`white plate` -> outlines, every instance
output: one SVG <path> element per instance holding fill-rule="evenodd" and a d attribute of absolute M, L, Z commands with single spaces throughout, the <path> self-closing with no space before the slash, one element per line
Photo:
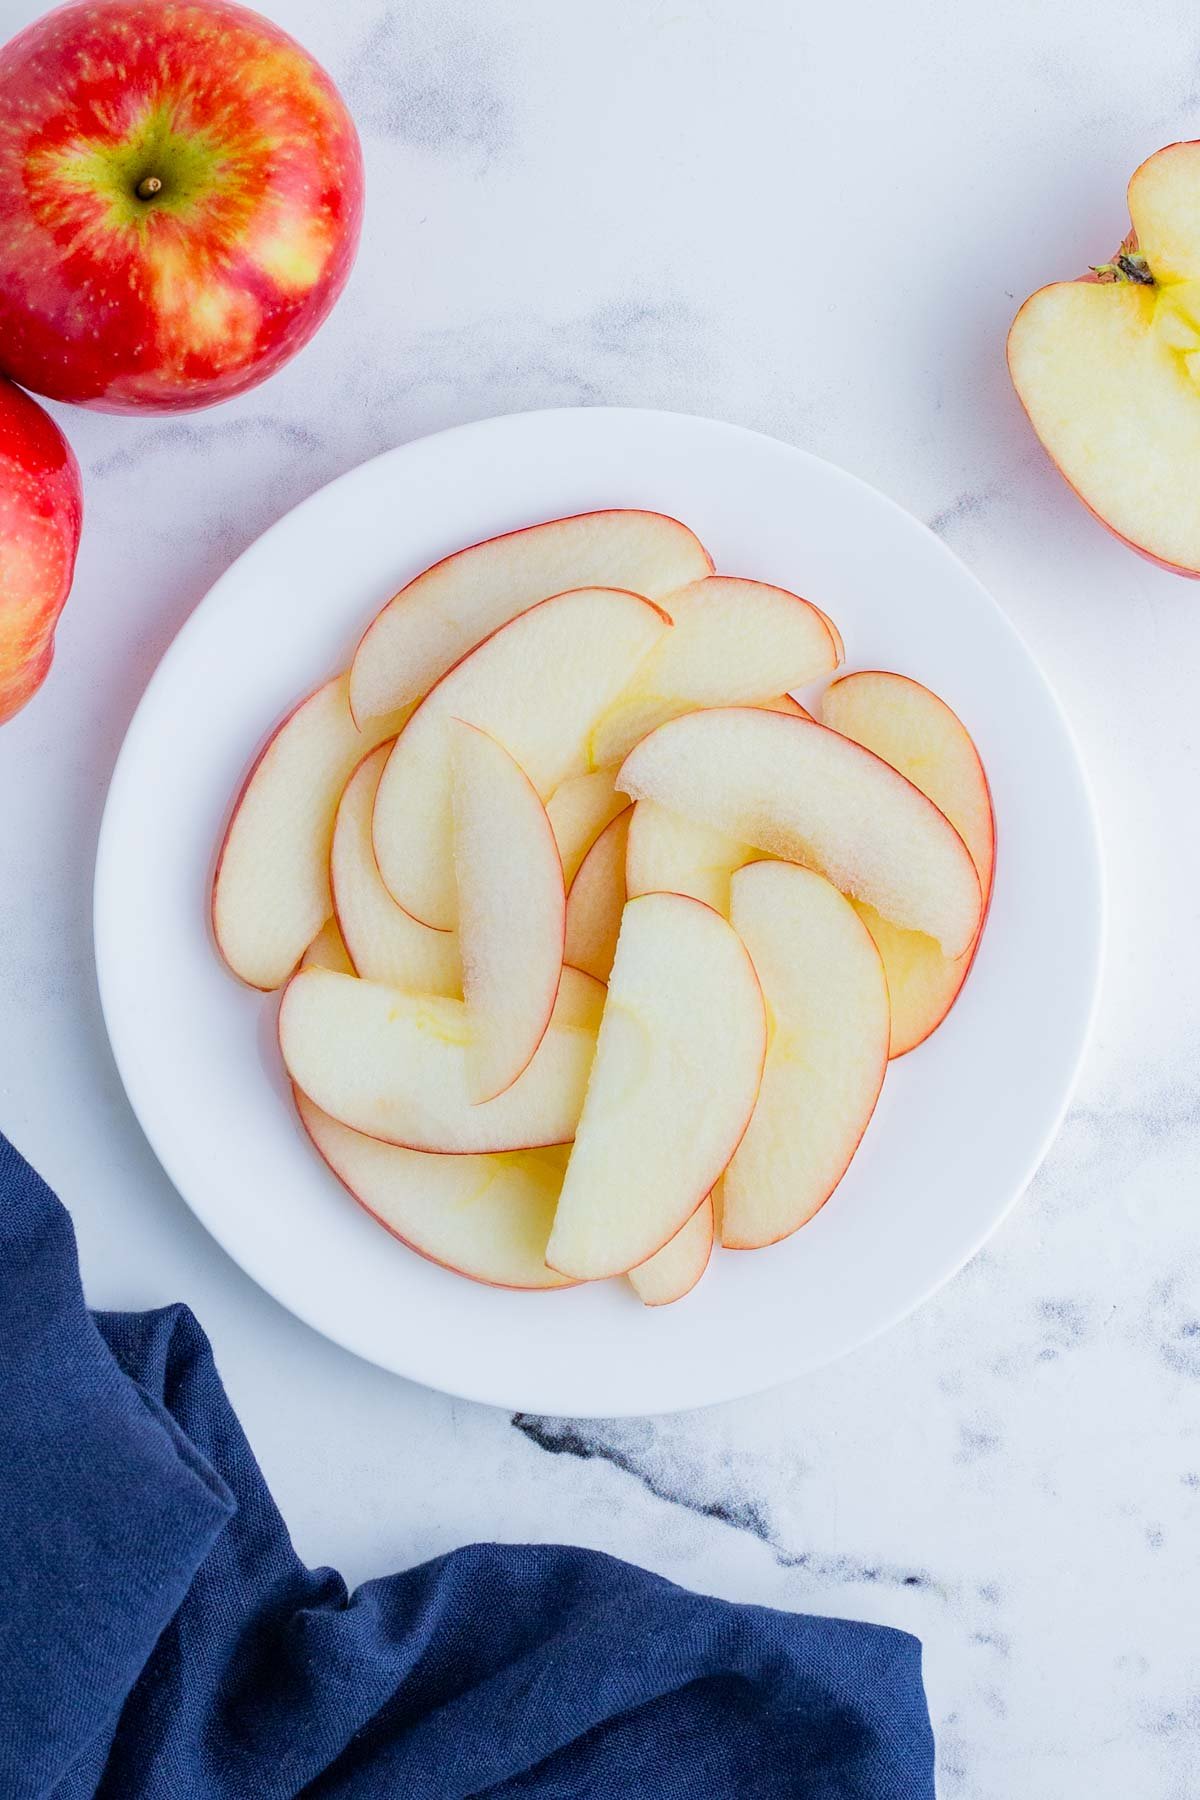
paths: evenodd
<path fill-rule="evenodd" d="M 1093 813 L 1074 742 L 1044 679 L 995 603 L 940 541 L 892 503 L 848 474 L 774 440 L 711 421 L 637 410 L 578 409 L 519 414 L 453 430 L 391 451 L 329 485 L 276 524 L 216 584 L 164 657 L 134 717 L 111 784 L 99 847 L 94 916 L 100 990 L 112 1045 L 131 1103 L 162 1164 L 190 1206 L 240 1265 L 294 1313 L 361 1356 L 432 1387 L 514 1409 L 596 1417 L 681 1409 L 762 1389 L 844 1354 L 907 1313 L 964 1264 L 1026 1186 L 1059 1125 L 1085 1044 L 1097 988 L 1102 929 L 1101 871 Z M 220 965 L 206 926 L 212 859 L 232 795 L 266 730 L 296 698 L 346 662 L 366 621 L 399 585 L 443 554 L 495 533 L 563 514 L 610 506 L 648 507 L 679 516 L 698 532 L 722 570 L 779 583 L 813 598 L 839 622 L 849 667 L 895 668 L 931 685 L 963 716 L 989 769 L 998 824 L 997 880 L 987 933 L 964 995 L 941 1031 L 890 1070 L 878 1110 L 845 1181 L 814 1221 L 788 1242 L 757 1254 L 718 1254 L 699 1289 L 679 1306 L 647 1311 L 623 1282 L 533 1296 L 484 1288 L 433 1266 L 395 1242 L 346 1196 L 306 1143 L 288 1103 L 274 1036 L 276 1001 L 243 990 Z"/>

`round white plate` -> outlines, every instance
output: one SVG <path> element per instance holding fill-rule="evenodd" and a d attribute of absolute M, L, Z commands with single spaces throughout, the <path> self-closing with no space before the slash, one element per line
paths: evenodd
<path fill-rule="evenodd" d="M 1027 1184 L 1059 1125 L 1084 1047 L 1096 994 L 1102 935 L 1101 874 L 1094 817 L 1075 745 L 1043 677 L 993 600 L 935 536 L 889 501 L 846 473 L 782 443 L 716 422 L 638 410 L 576 409 L 529 413 L 463 427 L 393 450 L 337 480 L 274 525 L 215 585 L 166 654 L 133 719 L 111 785 L 99 847 L 95 901 L 96 956 L 105 1017 L 127 1093 L 158 1158 L 190 1206 L 239 1264 L 296 1315 L 368 1360 L 450 1393 L 527 1411 L 603 1417 L 680 1409 L 763 1389 L 843 1354 L 914 1309 L 977 1250 Z M 521 1294 L 485 1288 L 434 1266 L 402 1247 L 352 1202 L 312 1151 L 292 1114 L 275 1043 L 276 1000 L 247 992 L 222 967 L 207 931 L 212 860 L 232 796 L 268 726 L 348 658 L 367 620 L 398 586 L 445 553 L 500 532 L 564 514 L 619 505 L 674 513 L 699 533 L 721 570 L 778 583 L 811 597 L 838 621 L 847 642 L 847 667 L 896 668 L 934 687 L 960 714 L 977 741 L 992 784 L 998 827 L 997 885 L 981 952 L 959 1004 L 929 1043 L 894 1065 L 857 1158 L 829 1205 L 793 1239 L 758 1254 L 717 1254 L 701 1286 L 680 1305 L 649 1311 L 622 1281 L 556 1293 Z"/>

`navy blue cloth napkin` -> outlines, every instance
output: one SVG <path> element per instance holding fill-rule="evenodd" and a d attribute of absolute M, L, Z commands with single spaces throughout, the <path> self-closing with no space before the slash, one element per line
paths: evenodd
<path fill-rule="evenodd" d="M 289 1800 L 293 1796 L 452 1800 L 478 1795 L 665 1800 L 933 1800 L 933 1748 L 915 1639 L 892 1630 L 704 1599 L 611 1557 L 568 1547 L 476 1545 L 348 1592 L 337 1573 L 301 1564 L 222 1388 L 207 1341 L 187 1308 L 89 1315 L 82 1298 L 72 1226 L 58 1199 L 0 1135 L 0 1794 L 7 1800 Z"/>

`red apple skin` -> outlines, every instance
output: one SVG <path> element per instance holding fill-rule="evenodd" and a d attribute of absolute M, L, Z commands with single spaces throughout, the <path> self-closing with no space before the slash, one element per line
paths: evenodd
<path fill-rule="evenodd" d="M 45 678 L 53 658 L 55 625 L 71 588 L 82 521 L 82 489 L 77 461 L 57 425 L 35 401 L 0 377 L 0 723 L 9 719 L 29 701 Z"/>
<path fill-rule="evenodd" d="M 363 201 L 362 157 L 355 128 L 332 82 L 307 53 L 274 24 L 230 0 L 77 0 L 40 18 L 0 50 L 0 370 L 35 393 L 109 412 L 169 412 L 213 405 L 253 387 L 287 361 L 314 334 L 346 282 L 357 248 Z M 135 191 L 149 178 L 163 185 L 147 198 Z"/>

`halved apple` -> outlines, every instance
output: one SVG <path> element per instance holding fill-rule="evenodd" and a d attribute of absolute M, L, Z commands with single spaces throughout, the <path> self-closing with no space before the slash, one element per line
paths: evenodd
<path fill-rule="evenodd" d="M 594 722 L 671 624 L 653 603 L 619 590 L 593 588 L 557 595 L 521 613 L 475 649 L 424 698 L 396 743 L 378 786 L 372 835 L 381 875 L 397 902 L 424 923 L 442 928 L 454 925 L 456 910 L 450 808 L 449 721 L 456 718 L 484 729 L 510 752 L 544 800 L 563 781 L 588 769 L 587 742 Z"/>
<path fill-rule="evenodd" d="M 412 1249 L 449 1270 L 488 1285 L 525 1290 L 550 1290 L 571 1284 L 545 1265 L 544 1257 L 567 1157 L 562 1148 L 482 1156 L 428 1154 L 384 1143 L 349 1128 L 322 1112 L 298 1088 L 294 1093 L 301 1121 L 319 1154 L 353 1198 L 385 1228 Z"/>
<path fill-rule="evenodd" d="M 298 968 L 320 968 L 343 974 L 352 975 L 356 973 L 335 919 L 331 918 L 325 924 L 304 953 Z"/>
<path fill-rule="evenodd" d="M 377 981 L 412 992 L 461 997 L 463 987 L 457 934 L 437 931 L 415 920 L 395 903 L 378 873 L 371 836 L 375 796 L 392 745 L 384 743 L 366 757 L 348 781 L 338 807 L 330 857 L 330 873 L 334 911 L 355 973 L 368 980 Z"/>
<path fill-rule="evenodd" d="M 737 933 L 713 910 L 687 897 L 652 893 L 626 904 L 593 1068 L 547 1252 L 549 1266 L 584 1280 L 621 1273 L 645 1262 L 673 1237 L 710 1192 L 745 1131 L 758 1091 L 767 1039 L 763 998 L 751 961 Z"/>
<path fill-rule="evenodd" d="M 766 703 L 783 688 L 801 687 L 833 671 L 839 659 L 825 615 L 792 592 L 755 581 L 711 575 L 671 595 L 668 609 L 675 624 L 638 668 L 631 682 L 597 723 L 591 743 L 591 760 L 600 767 L 620 762 L 640 739 L 664 721 L 704 706 Z"/>
<path fill-rule="evenodd" d="M 527 1069 L 502 1095 L 481 1105 L 472 1102 L 466 1053 L 471 1034 L 465 1003 L 444 997 L 407 995 L 391 987 L 311 968 L 293 977 L 284 994 L 279 1017 L 280 1046 L 290 1078 L 322 1111 L 359 1132 L 412 1149 L 458 1154 L 532 1148 L 571 1141 L 580 1115 L 596 1041 L 595 1033 L 581 1026 L 551 1023 Z M 567 1010 L 570 971 L 564 971 L 560 1004 Z"/>
<path fill-rule="evenodd" d="M 585 855 L 609 822 L 629 806 L 628 798 L 615 790 L 615 769 L 600 769 L 570 778 L 558 785 L 547 801 L 546 806 L 559 848 L 565 884 L 569 887 Z"/>
<path fill-rule="evenodd" d="M 471 1034 L 467 1049 L 467 1072 L 472 1099 L 478 1104 L 491 1101 L 511 1086 L 529 1064 L 548 1027 L 559 988 L 564 949 L 565 901 L 562 864 L 547 812 L 527 776 L 502 745 L 478 727 L 455 720 L 452 725 L 454 853 L 464 997 Z"/>
<path fill-rule="evenodd" d="M 567 895 L 565 949 L 566 960 L 602 982 L 607 982 L 612 967 L 626 896 L 626 849 L 633 808 L 626 803 L 626 809 L 605 827 L 581 863 Z"/>
<path fill-rule="evenodd" d="M 960 955 L 974 939 L 983 909 L 979 881 L 965 844 L 941 812 L 905 778 L 869 751 L 821 725 L 757 708 L 721 708 L 690 714 L 658 727 L 631 752 L 618 775 L 618 787 L 637 799 L 649 799 L 772 854 L 818 869 L 844 892 L 869 902 L 894 923 L 936 937 L 948 955 Z"/>
<path fill-rule="evenodd" d="M 731 921 L 748 950 L 762 986 L 771 1026 L 761 1085 L 751 1122 L 724 1175 L 722 1241 L 726 1247 L 744 1249 L 771 1244 L 806 1223 L 824 1203 L 847 1169 L 877 1102 L 888 1060 L 890 1023 L 887 985 L 879 952 L 851 904 L 823 876 L 794 865 L 764 860 L 737 871 L 732 880 Z"/>
<path fill-rule="evenodd" d="M 710 1195 L 666 1245 L 644 1263 L 629 1271 L 629 1281 L 644 1304 L 654 1307 L 673 1303 L 686 1296 L 699 1282 L 709 1264 L 715 1236 L 713 1202 Z"/>
<path fill-rule="evenodd" d="M 362 721 L 420 697 L 477 644 L 533 604 L 568 590 L 599 586 L 619 588 L 656 600 L 712 572 L 712 560 L 691 531 L 674 519 L 654 512 L 620 509 L 576 515 L 499 536 L 451 555 L 416 577 L 383 608 L 361 641 L 351 669 L 351 703 L 355 717 Z"/>
<path fill-rule="evenodd" d="M 962 837 L 975 863 L 986 913 L 993 877 L 995 832 L 990 793 L 982 764 L 968 732 L 947 704 L 922 685 L 906 677 L 881 671 L 865 671 L 845 677 L 826 690 L 822 703 L 823 722 L 877 754 L 917 786 L 939 807 Z M 956 999 L 973 960 L 977 940 L 958 958 L 947 958 L 932 937 L 898 928 L 865 903 L 855 902 L 883 957 L 891 1001 L 891 1056 L 903 1055 L 926 1039 L 941 1022 Z"/>
<path fill-rule="evenodd" d="M 404 718 L 396 713 L 374 720 L 365 733 L 356 728 L 348 706 L 348 677 L 340 674 L 300 703 L 275 731 L 255 763 L 237 801 L 218 855 L 211 902 L 213 930 L 218 947 L 230 970 L 249 985 L 268 992 L 286 980 L 331 912 L 329 854 L 336 809 L 343 787 L 359 760 L 384 738 L 394 737 Z"/>

